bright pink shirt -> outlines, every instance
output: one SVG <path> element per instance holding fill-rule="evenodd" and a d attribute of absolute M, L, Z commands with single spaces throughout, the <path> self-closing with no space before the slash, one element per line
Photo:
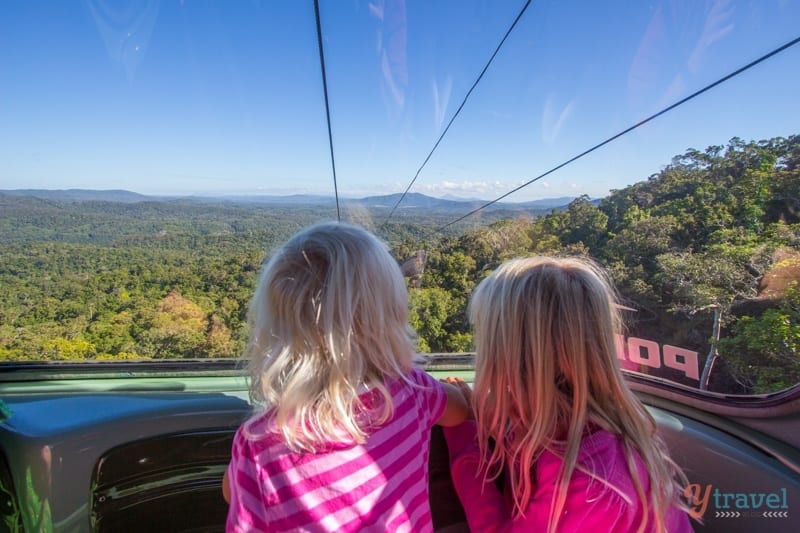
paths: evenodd
<path fill-rule="evenodd" d="M 348 443 L 328 444 L 316 453 L 297 453 L 289 450 L 267 412 L 245 423 L 250 434 L 264 436 L 255 440 L 246 438 L 241 427 L 234 437 L 229 473 L 231 496 L 226 531 L 433 531 L 428 494 L 428 463 L 431 428 L 444 412 L 447 398 L 444 386 L 420 369 L 414 369 L 408 376 L 414 386 L 399 378 L 388 385 L 396 409 L 392 418 L 369 434 L 364 444 Z M 361 399 L 380 398 L 378 393 Z"/>
<path fill-rule="evenodd" d="M 606 484 L 576 468 L 569 482 L 564 510 L 557 530 L 567 532 L 601 532 L 605 533 L 637 531 L 643 511 L 626 462 L 623 441 L 614 434 L 600 430 L 584 438 L 578 454 L 578 463 L 598 477 L 607 481 Z M 482 475 L 476 475 L 480 457 L 476 441 L 476 426 L 472 420 L 452 428 L 443 428 L 451 455 L 451 474 L 455 488 L 464 507 L 470 529 L 477 532 L 504 531 L 534 532 L 547 530 L 549 516 L 562 459 L 551 452 L 543 452 L 534 468 L 534 492 L 524 511 L 524 518 L 512 519 L 510 498 L 505 498 L 492 481 L 484 484 Z M 676 507 L 670 507 L 665 522 L 668 533 L 684 533 L 692 531 L 688 515 Z M 645 492 L 649 487 L 649 479 L 640 458 L 636 457 L 638 474 L 644 482 Z M 651 521 L 645 531 L 656 531 Z"/>

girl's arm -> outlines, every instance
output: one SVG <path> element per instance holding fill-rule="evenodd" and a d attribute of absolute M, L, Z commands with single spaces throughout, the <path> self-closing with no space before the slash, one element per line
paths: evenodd
<path fill-rule="evenodd" d="M 230 503 L 230 489 L 228 471 L 230 464 L 225 470 L 222 482 L 222 491 L 223 497 L 226 503 Z"/>
<path fill-rule="evenodd" d="M 450 383 L 442 382 L 442 385 L 446 391 L 447 397 L 446 405 L 443 413 L 436 423 L 437 424 L 445 427 L 458 425 L 468 418 L 472 418 L 472 411 L 468 400 L 458 386 Z"/>
<path fill-rule="evenodd" d="M 269 529 L 266 515 L 267 503 L 261 491 L 261 486 L 259 482 L 260 470 L 254 458 L 254 453 L 240 427 L 234 437 L 231 454 L 231 460 L 223 478 L 223 496 L 227 496 L 229 507 L 226 523 L 225 532 L 240 533 L 255 531 L 265 531 Z"/>
<path fill-rule="evenodd" d="M 470 530 L 475 531 L 503 531 L 512 530 L 511 516 L 506 507 L 502 495 L 492 481 L 484 481 L 483 474 L 479 473 L 480 453 L 476 442 L 477 430 L 475 421 L 467 421 L 453 427 L 445 427 L 443 431 L 450 455 L 450 471 L 454 486 L 464 509 Z"/>
<path fill-rule="evenodd" d="M 426 419 L 429 425 L 453 426 L 463 422 L 471 413 L 469 402 L 464 396 L 459 387 L 453 384 L 437 380 L 421 368 L 414 368 L 410 375 L 411 381 L 424 388 L 424 397 L 430 409 L 430 418 Z"/>

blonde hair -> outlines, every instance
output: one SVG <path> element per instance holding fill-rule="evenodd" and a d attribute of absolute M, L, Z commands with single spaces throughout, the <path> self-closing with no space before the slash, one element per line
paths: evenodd
<path fill-rule="evenodd" d="M 250 399 L 265 406 L 290 449 L 312 451 L 323 443 L 347 440 L 363 442 L 370 424 L 379 424 L 393 415 L 393 405 L 385 379 L 395 377 L 404 379 L 411 368 L 414 355 L 412 329 L 407 325 L 408 299 L 406 286 L 398 265 L 380 240 L 364 229 L 345 223 L 323 223 L 311 227 L 297 234 L 284 244 L 265 265 L 249 309 L 250 335 L 247 348 L 251 378 Z M 362 404 L 358 395 L 368 389 L 376 391 L 385 400 L 376 406 Z"/>
<path fill-rule="evenodd" d="M 496 478 L 505 468 L 512 490 L 515 517 L 522 514 L 535 489 L 531 473 L 537 459 L 545 449 L 563 457 L 549 518 L 549 531 L 555 531 L 565 505 L 568 483 L 575 469 L 594 475 L 577 462 L 580 442 L 589 423 L 622 437 L 627 457 L 627 464 L 644 511 L 639 530 L 644 530 L 651 515 L 659 532 L 665 529 L 664 518 L 670 505 L 677 504 L 685 478 L 679 467 L 669 459 L 663 442 L 656 434 L 655 421 L 623 381 L 616 354 L 615 335 L 621 328 L 615 290 L 603 270 L 591 261 L 581 258 L 532 257 L 512 260 L 503 264 L 477 287 L 470 302 L 470 319 L 474 325 L 477 356 L 473 399 L 484 461 L 481 466 L 487 478 Z M 641 457 L 650 479 L 649 493 L 645 492 L 634 461 L 635 452 Z M 496 442 L 491 450 L 487 444 L 490 438 Z"/>

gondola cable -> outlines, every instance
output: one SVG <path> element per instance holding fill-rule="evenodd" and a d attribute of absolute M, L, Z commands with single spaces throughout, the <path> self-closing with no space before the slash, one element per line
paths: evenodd
<path fill-rule="evenodd" d="M 326 71 L 322 36 L 320 15 L 319 6 L 319 0 L 314 0 L 314 4 L 316 24 L 316 28 L 322 78 L 328 135 L 332 170 L 336 203 L 337 221 L 341 221 L 335 161 L 332 134 Z"/>
<path fill-rule="evenodd" d="M 792 40 L 762 56 L 680 100 L 586 150 L 539 175 L 523 184 L 486 203 L 464 215 L 436 229 L 435 233 L 440 233 L 445 229 L 475 214 L 548 175 L 558 170 L 649 122 L 658 117 L 676 108 L 728 80 L 733 78 L 758 64 L 795 45 L 800 43 L 800 36 Z"/>
<path fill-rule="evenodd" d="M 428 162 L 466 103 L 471 94 L 481 80 L 503 45 L 527 9 L 532 0 L 527 0 L 499 43 L 486 64 L 466 94 L 461 103 L 434 145 L 408 185 L 384 221 L 382 225 L 386 225 L 389 221 L 398 207 L 418 178 L 421 172 Z"/>

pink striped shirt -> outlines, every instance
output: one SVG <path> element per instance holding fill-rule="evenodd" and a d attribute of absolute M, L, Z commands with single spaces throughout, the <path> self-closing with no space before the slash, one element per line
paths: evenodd
<path fill-rule="evenodd" d="M 410 381 L 421 386 L 415 387 L 402 380 L 395 380 L 388 386 L 396 408 L 393 417 L 369 434 L 364 444 L 346 443 L 329 444 L 316 453 L 296 453 L 289 450 L 271 423 L 268 413 L 247 421 L 250 433 L 265 436 L 257 440 L 248 439 L 240 427 L 234 438 L 228 474 L 231 487 L 231 500 L 226 526 L 228 532 L 257 531 L 433 531 L 428 495 L 428 463 L 431 428 L 444 412 L 447 399 L 443 385 L 420 369 L 414 369 L 409 375 Z"/>

